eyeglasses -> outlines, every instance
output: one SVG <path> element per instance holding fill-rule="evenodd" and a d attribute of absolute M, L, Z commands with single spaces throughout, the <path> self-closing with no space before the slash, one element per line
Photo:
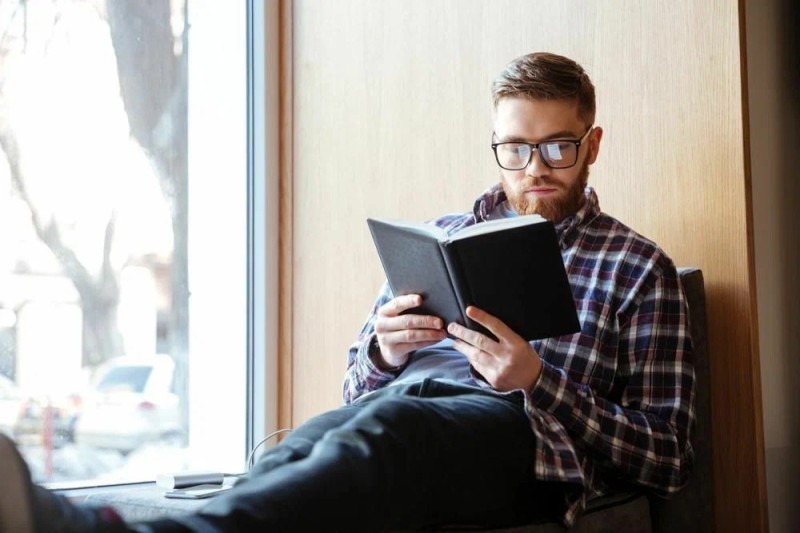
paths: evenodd
<path fill-rule="evenodd" d="M 591 124 L 584 134 L 578 140 L 555 140 L 538 143 L 530 143 L 514 141 L 508 142 L 492 143 L 491 146 L 494 152 L 498 165 L 507 170 L 523 170 L 529 165 L 533 157 L 534 150 L 538 150 L 544 164 L 553 169 L 563 169 L 571 167 L 577 163 L 579 148 L 588 134 L 593 129 Z"/>

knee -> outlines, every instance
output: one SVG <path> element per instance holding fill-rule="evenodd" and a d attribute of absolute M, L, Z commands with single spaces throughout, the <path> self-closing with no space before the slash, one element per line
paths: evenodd
<path fill-rule="evenodd" d="M 387 453 L 403 455 L 410 449 L 415 449 L 439 437 L 437 431 L 441 424 L 436 423 L 434 413 L 429 407 L 430 402 L 417 397 L 395 396 L 389 396 L 379 399 L 364 408 L 362 412 L 341 429 L 346 432 L 352 432 L 359 441 L 377 451 L 386 451 Z"/>
<path fill-rule="evenodd" d="M 311 452 L 315 442 L 302 438 L 295 438 L 290 441 L 286 441 L 271 449 L 263 453 L 256 461 L 248 475 L 256 475 L 265 473 L 279 466 L 293 462 L 307 457 Z"/>
<path fill-rule="evenodd" d="M 424 400 L 400 396 L 388 396 L 372 402 L 356 417 L 352 421 L 353 427 L 362 427 L 368 430 L 384 432 L 398 428 L 405 428 L 413 425 L 420 426 L 426 418 L 423 405 Z"/>
<path fill-rule="evenodd" d="M 394 443 L 402 443 L 407 441 L 409 433 L 420 424 L 421 409 L 413 399 L 389 396 L 374 401 L 363 407 L 357 416 L 338 427 L 327 432 L 321 441 L 330 444 L 334 443 L 348 447 L 358 454 L 368 454 L 373 452 L 378 448 L 390 446 Z"/>

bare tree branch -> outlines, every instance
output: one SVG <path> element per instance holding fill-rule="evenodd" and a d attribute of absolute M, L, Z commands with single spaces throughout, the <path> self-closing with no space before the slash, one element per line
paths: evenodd
<path fill-rule="evenodd" d="M 37 235 L 48 247 L 59 260 L 66 274 L 74 281 L 80 293 L 82 288 L 91 286 L 91 277 L 86 269 L 78 259 L 74 252 L 63 243 L 58 226 L 53 219 L 45 222 L 38 211 L 27 190 L 26 184 L 22 174 L 20 163 L 20 156 L 17 142 L 12 130 L 4 126 L 0 126 L 0 145 L 5 153 L 9 164 L 12 182 L 18 194 L 28 207 L 31 214 L 31 221 Z"/>
<path fill-rule="evenodd" d="M 184 428 L 188 428 L 188 351 L 189 347 L 188 232 L 188 34 L 186 2 L 180 4 L 183 26 L 177 48 L 171 23 L 173 4 L 170 0 L 140 0 L 127 2 L 107 0 L 106 10 L 117 62 L 117 68 L 123 102 L 128 116 L 131 135 L 147 153 L 157 168 L 162 192 L 170 207 L 172 218 L 173 250 L 171 268 L 171 301 L 169 333 L 170 352 L 176 363 L 176 391 L 183 400 L 181 404 L 181 417 Z"/>
<path fill-rule="evenodd" d="M 108 358 L 122 353 L 122 340 L 116 324 L 116 312 L 119 302 L 119 288 L 118 275 L 112 267 L 110 260 L 115 230 L 115 218 L 113 214 L 108 221 L 105 229 L 102 267 L 96 275 L 89 271 L 71 247 L 64 240 L 55 216 L 45 216 L 28 190 L 30 176 L 26 176 L 22 162 L 24 157 L 11 121 L 8 115 L 8 104 L 4 90 L 7 72 L 3 69 L 0 73 L 0 146 L 5 154 L 14 188 L 19 197 L 27 206 L 30 213 L 32 227 L 38 237 L 48 248 L 60 264 L 63 274 L 70 279 L 80 296 L 84 319 L 84 347 L 85 363 L 97 364 Z M 27 36 L 23 30 L 15 34 L 12 28 L 14 15 L 5 29 L 0 46 L 0 64 L 4 64 L 10 54 L 24 54 Z M 53 18 L 52 35 L 61 16 L 61 12 L 56 12 Z"/>

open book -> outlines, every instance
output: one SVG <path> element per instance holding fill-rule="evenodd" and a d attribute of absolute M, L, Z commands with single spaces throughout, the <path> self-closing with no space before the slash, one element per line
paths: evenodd
<path fill-rule="evenodd" d="M 495 316 L 526 340 L 554 337 L 577 332 L 581 329 L 553 224 L 536 214 L 483 222 L 463 229 L 450 236 L 442 229 L 430 224 L 371 219 L 367 221 L 393 295 L 420 294 L 423 299 L 422 305 L 406 312 L 438 316 L 447 323 L 456 322 L 486 334 L 490 333 L 466 316 L 466 306 L 474 305 Z"/>

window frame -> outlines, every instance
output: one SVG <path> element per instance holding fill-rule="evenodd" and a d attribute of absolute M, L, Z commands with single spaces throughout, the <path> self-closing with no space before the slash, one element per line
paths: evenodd
<path fill-rule="evenodd" d="M 278 2 L 266 2 L 247 0 L 248 104 L 248 242 L 248 269 L 247 380 L 247 456 L 269 434 L 278 429 L 278 332 L 279 310 L 279 110 L 279 66 L 280 50 Z"/>

